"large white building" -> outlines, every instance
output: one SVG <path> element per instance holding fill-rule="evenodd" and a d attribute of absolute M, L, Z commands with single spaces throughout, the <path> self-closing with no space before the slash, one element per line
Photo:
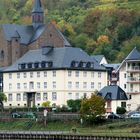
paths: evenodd
<path fill-rule="evenodd" d="M 140 53 L 135 47 L 124 60 L 120 66 L 118 70 L 119 72 L 119 85 L 127 94 L 129 98 L 129 100 L 127 102 L 127 110 L 130 111 L 138 109 L 140 106 Z"/>
<path fill-rule="evenodd" d="M 52 104 L 61 105 L 66 105 L 67 100 L 72 99 L 79 99 L 86 95 L 86 96 L 90 96 L 95 90 L 99 90 L 107 85 L 108 74 L 106 68 L 102 66 L 93 58 L 92 58 L 86 53 L 82 50 L 78 48 L 66 47 L 62 48 L 44 47 L 43 48 L 29 51 L 14 64 L 6 69 L 3 74 L 3 91 L 7 97 L 7 102 L 4 103 L 5 107 L 20 107 L 27 106 L 25 107 L 41 106 L 43 102 L 48 101 Z"/>

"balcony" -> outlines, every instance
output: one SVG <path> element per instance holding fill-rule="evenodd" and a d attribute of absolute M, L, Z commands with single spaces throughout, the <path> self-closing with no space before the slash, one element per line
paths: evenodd
<path fill-rule="evenodd" d="M 130 83 L 139 84 L 140 82 L 140 77 L 128 77 L 128 78 L 127 82 Z"/>
<path fill-rule="evenodd" d="M 126 71 L 131 72 L 140 72 L 140 66 L 132 66 L 127 68 L 129 69 Z"/>
<path fill-rule="evenodd" d="M 115 81 L 113 82 L 118 81 L 118 78 L 116 77 L 112 77 L 111 76 L 110 81 Z"/>
<path fill-rule="evenodd" d="M 126 93 L 131 94 L 140 94 L 140 91 L 138 90 L 131 89 Z"/>

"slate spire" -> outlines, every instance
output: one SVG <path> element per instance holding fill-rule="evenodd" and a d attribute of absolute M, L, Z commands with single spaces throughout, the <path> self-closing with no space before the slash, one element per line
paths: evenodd
<path fill-rule="evenodd" d="M 34 3 L 32 11 L 32 23 L 35 29 L 39 26 L 43 24 L 44 20 L 44 12 L 42 7 L 41 0 L 34 0 Z"/>

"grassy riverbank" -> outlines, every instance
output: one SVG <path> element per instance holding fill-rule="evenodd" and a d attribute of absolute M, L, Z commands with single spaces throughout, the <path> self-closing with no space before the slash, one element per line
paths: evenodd
<path fill-rule="evenodd" d="M 140 136 L 140 133 L 132 133 L 132 131 L 136 130 L 140 130 L 140 120 L 122 120 L 116 121 L 116 120 L 112 122 L 108 122 L 102 125 L 97 125 L 89 126 L 83 125 L 83 126 L 78 122 L 64 122 L 60 121 L 52 122 L 48 122 L 46 127 L 45 127 L 43 122 L 37 122 L 29 120 L 21 120 L 23 121 L 17 120 L 19 121 L 15 120 L 11 122 L 0 122 L 0 130 L 7 130 L 14 131 L 12 130 L 18 131 L 22 131 L 26 130 L 33 131 L 61 131 L 64 133 L 73 133 L 72 130 L 72 129 L 76 129 L 76 133 L 78 134 L 93 135 L 102 135 L 121 136 Z"/>

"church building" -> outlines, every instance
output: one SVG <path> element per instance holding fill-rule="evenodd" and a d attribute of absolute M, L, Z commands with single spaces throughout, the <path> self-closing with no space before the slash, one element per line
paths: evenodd
<path fill-rule="evenodd" d="M 45 24 L 44 21 L 44 12 L 43 8 L 41 4 L 41 0 L 34 0 L 33 8 L 31 13 L 32 17 L 32 24 L 30 25 L 23 25 L 11 24 L 7 24 L 1 25 L 0 36 L 0 67 L 3 67 L 8 66 L 12 64 L 30 50 L 37 49 L 44 45 L 47 46 L 51 46 L 59 48 L 62 47 L 67 47 L 71 46 L 70 44 L 60 31 L 51 23 Z"/>

